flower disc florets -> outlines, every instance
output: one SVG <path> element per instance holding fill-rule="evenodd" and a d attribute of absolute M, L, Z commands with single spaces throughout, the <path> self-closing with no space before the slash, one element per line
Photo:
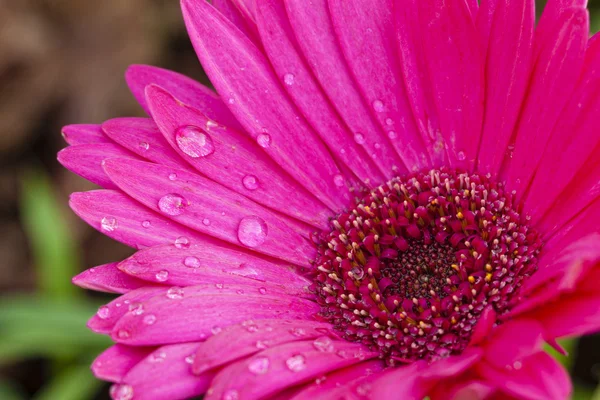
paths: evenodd
<path fill-rule="evenodd" d="M 526 220 L 512 206 L 513 194 L 505 193 L 504 186 L 484 176 L 441 169 L 392 180 L 358 199 L 353 210 L 341 214 L 331 221 L 332 230 L 322 235 L 318 243 L 317 272 L 314 286 L 321 309 L 320 316 L 331 322 L 345 339 L 362 343 L 379 351 L 389 364 L 442 357 L 460 353 L 468 344 L 475 325 L 484 309 L 491 306 L 499 316 L 506 313 L 517 300 L 519 289 L 523 282 L 536 271 L 541 242 L 538 234 L 527 225 Z"/>

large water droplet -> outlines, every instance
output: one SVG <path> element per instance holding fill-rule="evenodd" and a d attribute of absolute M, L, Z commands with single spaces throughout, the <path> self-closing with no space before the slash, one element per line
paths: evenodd
<path fill-rule="evenodd" d="M 179 299 L 183 298 L 184 294 L 184 289 L 180 287 L 173 287 L 167 290 L 166 297 L 170 299 Z"/>
<path fill-rule="evenodd" d="M 256 140 L 260 147 L 267 148 L 270 146 L 271 142 L 271 137 L 269 134 L 265 133 L 262 133 L 258 135 Z"/>
<path fill-rule="evenodd" d="M 248 365 L 248 370 L 254 374 L 258 375 L 262 375 L 266 373 L 268 371 L 270 363 L 268 358 L 266 357 L 259 357 L 252 359 Z"/>
<path fill-rule="evenodd" d="M 176 239 L 174 243 L 175 247 L 179 249 L 186 249 L 190 247 L 190 242 L 188 238 L 183 236 L 181 236 Z"/>
<path fill-rule="evenodd" d="M 183 262 L 186 267 L 193 268 L 198 268 L 201 266 L 200 261 L 197 257 L 191 256 L 189 256 L 185 258 Z"/>
<path fill-rule="evenodd" d="M 98 318 L 104 320 L 110 317 L 110 308 L 106 306 L 102 306 L 98 309 L 97 314 Z"/>
<path fill-rule="evenodd" d="M 304 370 L 306 367 L 306 359 L 303 355 L 299 354 L 286 359 L 286 367 L 293 372 L 298 372 Z"/>
<path fill-rule="evenodd" d="M 222 396 L 222 400 L 239 400 L 239 394 L 237 390 L 233 389 L 230 389 L 225 392 L 224 392 Z"/>
<path fill-rule="evenodd" d="M 164 213 L 173 216 L 179 215 L 183 213 L 185 208 L 188 205 L 186 200 L 180 195 L 171 193 L 164 196 L 159 200 L 158 205 L 159 209 Z"/>
<path fill-rule="evenodd" d="M 110 389 L 110 395 L 113 400 L 129 400 L 133 399 L 134 392 L 132 387 L 130 385 L 122 384 L 113 384 Z"/>
<path fill-rule="evenodd" d="M 258 187 L 258 180 L 256 176 L 252 175 L 247 175 L 243 178 L 242 182 L 245 188 L 249 190 L 256 190 Z"/>
<path fill-rule="evenodd" d="M 287 72 L 284 76 L 284 81 L 286 85 L 290 86 L 294 84 L 295 77 L 294 74 L 288 73 Z"/>
<path fill-rule="evenodd" d="M 374 100 L 372 104 L 373 107 L 376 112 L 380 112 L 384 111 L 384 105 L 382 101 L 380 100 Z"/>
<path fill-rule="evenodd" d="M 101 221 L 101 226 L 102 230 L 109 232 L 116 230 L 118 226 L 118 222 L 116 218 L 112 217 L 103 217 Z"/>
<path fill-rule="evenodd" d="M 323 352 L 333 352 L 334 350 L 334 346 L 333 342 L 330 338 L 326 336 L 323 336 L 318 338 L 313 341 L 313 345 L 318 351 Z"/>
<path fill-rule="evenodd" d="M 215 148 L 211 137 L 199 128 L 194 126 L 186 126 L 178 129 L 175 136 L 177 144 L 180 150 L 187 155 L 193 158 L 205 157 L 213 153 Z"/>
<path fill-rule="evenodd" d="M 266 239 L 268 232 L 267 226 L 264 220 L 257 216 L 246 216 L 240 222 L 238 228 L 238 240 L 246 246 L 253 248 L 263 244 Z"/>
<path fill-rule="evenodd" d="M 169 275 L 169 272 L 166 270 L 162 270 L 158 272 L 157 272 L 155 276 L 156 280 L 160 282 L 163 282 L 167 280 Z"/>

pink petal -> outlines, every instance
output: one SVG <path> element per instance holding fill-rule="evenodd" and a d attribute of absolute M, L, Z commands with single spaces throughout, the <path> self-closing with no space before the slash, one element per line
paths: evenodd
<path fill-rule="evenodd" d="M 383 181 L 383 176 L 370 157 L 354 140 L 351 133 L 337 115 L 335 110 L 323 92 L 303 58 L 297 47 L 296 40 L 289 24 L 283 2 L 275 0 L 268 0 L 258 2 L 257 15 L 261 37 L 268 57 L 288 94 L 336 158 L 345 165 L 360 179 L 364 182 L 373 181 L 377 183 Z"/>
<path fill-rule="evenodd" d="M 486 10 L 479 18 L 488 15 L 490 34 L 489 45 L 487 49 L 486 68 L 486 87 L 485 102 L 486 106 L 483 132 L 478 161 L 478 170 L 483 173 L 497 174 L 504 159 L 506 149 L 516 124 L 529 81 L 533 46 L 533 34 L 535 22 L 535 5 L 533 0 L 503 1 L 488 0 L 481 10 Z M 495 11 L 487 13 L 491 2 Z"/>
<path fill-rule="evenodd" d="M 331 341 L 330 336 L 335 337 L 331 332 L 331 324 L 313 321 L 273 320 L 262 320 L 250 321 L 227 328 L 222 332 L 207 339 L 197 350 L 194 366 L 194 373 L 198 374 L 249 356 L 268 348 L 272 348 L 285 343 L 310 340 L 320 338 L 320 342 L 328 346 Z"/>
<path fill-rule="evenodd" d="M 509 369 L 497 369 L 484 363 L 478 365 L 478 373 L 493 385 L 507 394 L 525 400 L 563 400 L 568 398 L 571 391 L 571 384 L 569 376 L 559 363 L 546 353 L 540 352 L 525 359 L 518 363 Z"/>
<path fill-rule="evenodd" d="M 243 33 L 257 46 L 260 46 L 260 40 L 257 35 L 256 26 L 248 25 L 249 22 L 253 23 L 252 21 L 248 21 L 240 12 L 232 0 L 213 0 L 212 5 L 225 17 L 229 20 Z"/>
<path fill-rule="evenodd" d="M 600 331 L 600 297 L 597 292 L 592 293 L 583 293 L 579 294 L 575 293 L 570 296 L 564 296 L 558 301 L 547 303 L 545 307 L 540 307 L 530 314 L 531 317 L 536 319 L 543 326 L 546 337 L 550 339 L 569 336 L 570 337 L 580 336 L 593 333 Z"/>
<path fill-rule="evenodd" d="M 476 345 L 482 342 L 487 339 L 489 334 L 492 330 L 497 320 L 497 315 L 492 306 L 489 306 L 484 309 L 475 326 L 469 342 L 470 345 Z"/>
<path fill-rule="evenodd" d="M 72 281 L 74 284 L 80 287 L 97 291 L 122 294 L 146 286 L 153 286 L 149 282 L 133 277 L 121 271 L 117 267 L 117 263 L 109 263 L 86 270 L 74 277 Z"/>
<path fill-rule="evenodd" d="M 371 106 L 376 119 L 383 128 L 393 132 L 398 128 L 399 139 L 391 138 L 392 144 L 402 159 L 404 164 L 409 171 L 427 169 L 431 166 L 424 142 L 414 120 L 411 107 L 406 94 L 398 58 L 396 53 L 395 30 L 393 18 L 393 0 L 387 0 L 367 3 L 356 0 L 349 1 L 335 0 L 328 3 L 334 28 L 347 63 L 361 90 L 362 96 Z"/>
<path fill-rule="evenodd" d="M 112 330 L 112 337 L 116 342 L 134 345 L 153 345 L 163 343 L 172 343 L 203 340 L 229 326 L 250 319 L 280 318 L 285 319 L 308 319 L 318 312 L 319 307 L 311 301 L 269 292 L 262 294 L 243 285 L 227 284 L 220 288 L 213 284 L 174 289 L 170 291 L 165 291 L 142 303 L 144 312 L 140 314 L 128 313 L 121 318 Z"/>
<path fill-rule="evenodd" d="M 384 174 L 388 178 L 406 170 L 401 160 L 381 126 L 377 124 L 370 110 L 372 105 L 367 103 L 359 91 L 346 62 L 336 39 L 334 27 L 329 17 L 328 5 L 326 0 L 318 0 L 311 3 L 300 0 L 285 1 L 288 16 L 300 50 L 331 103 L 348 127 L 358 144 L 362 144 L 366 151 Z"/>
<path fill-rule="evenodd" d="M 466 381 L 453 384 L 449 384 L 444 382 L 437 386 L 431 393 L 431 398 L 438 400 L 478 400 L 489 399 L 492 394 L 496 391 L 494 386 L 482 381 L 476 380 L 466 380 Z M 502 399 L 509 400 L 503 397 Z"/>
<path fill-rule="evenodd" d="M 92 144 L 99 143 L 112 143 L 112 141 L 104 135 L 100 125 L 92 124 L 74 124 L 72 125 L 68 125 L 62 128 L 62 135 L 67 143 L 70 145 Z"/>
<path fill-rule="evenodd" d="M 349 203 L 348 192 L 338 190 L 333 179 L 340 173 L 324 146 L 288 101 L 263 55 L 228 21 L 206 2 L 200 1 L 183 0 L 182 5 L 184 17 L 190 37 L 205 70 L 222 97 L 227 98 L 228 105 L 252 138 L 256 140 L 275 161 L 310 192 L 332 209 L 336 209 Z"/>
<path fill-rule="evenodd" d="M 136 278 L 152 282 L 159 282 L 156 277 L 157 273 L 161 271 L 168 271 L 168 278 L 162 281 L 166 284 L 184 286 L 191 286 L 202 283 L 221 283 L 230 281 L 256 283 L 269 283 L 269 285 L 284 285 L 292 292 L 306 295 L 305 288 L 311 283 L 296 273 L 285 263 L 275 260 L 267 260 L 254 253 L 249 253 L 224 246 L 210 245 L 185 242 L 185 246 L 177 241 L 175 245 L 156 246 L 139 251 L 119 264 L 119 269 Z"/>
<path fill-rule="evenodd" d="M 588 206 L 583 209 L 572 210 L 571 208 L 564 209 L 561 214 L 559 206 L 564 204 L 561 196 L 556 202 L 552 212 L 537 226 L 538 232 L 544 232 L 546 237 L 546 243 L 545 248 L 546 252 L 556 252 L 581 238 L 597 231 L 597 226 L 596 222 L 600 216 L 600 198 L 596 197 Z M 564 197 L 571 197 L 567 193 Z"/>
<path fill-rule="evenodd" d="M 117 187 L 105 173 L 102 167 L 103 161 L 107 158 L 122 157 L 133 158 L 137 159 L 137 157 L 128 151 L 117 145 L 109 143 L 102 143 L 100 144 L 84 144 L 68 147 L 62 150 L 58 154 L 58 160 L 64 167 L 88 180 L 89 181 L 107 189 L 117 189 Z"/>
<path fill-rule="evenodd" d="M 510 320 L 492 330 L 491 337 L 483 344 L 486 362 L 495 367 L 500 369 L 507 366 L 511 367 L 515 361 L 519 361 L 541 350 L 544 343 L 542 326 L 534 320 L 524 319 L 518 319 L 514 320 Z"/>
<path fill-rule="evenodd" d="M 244 197 L 225 188 L 218 184 L 198 175 L 182 170 L 177 170 L 159 165 L 125 159 L 113 159 L 105 161 L 104 168 L 111 179 L 124 191 L 147 207 L 199 232 L 234 244 L 239 245 L 301 265 L 313 259 L 314 247 L 300 235 L 290 229 L 283 219 L 279 218 L 267 210 Z M 176 180 L 171 179 L 174 173 Z"/>
<path fill-rule="evenodd" d="M 94 361 L 91 367 L 92 371 L 97 378 L 107 381 L 118 382 L 137 364 L 149 355 L 155 349 L 151 348 L 134 347 L 117 344 L 110 347 L 97 357 Z"/>
<path fill-rule="evenodd" d="M 185 76 L 175 72 L 148 65 L 131 65 L 126 72 L 126 79 L 131 91 L 145 111 L 149 114 L 148 106 L 146 102 L 145 91 L 146 86 L 153 84 L 159 85 L 167 90 L 186 103 L 200 110 L 210 118 L 220 123 L 239 129 L 240 125 L 217 94 L 210 89 L 195 81 Z"/>
<path fill-rule="evenodd" d="M 154 119 L 172 148 L 185 160 L 205 176 L 236 192 L 252 199 L 261 204 L 320 227 L 327 227 L 327 220 L 332 213 L 307 192 L 304 188 L 281 171 L 279 167 L 260 150 L 259 146 L 232 129 L 216 124 L 198 111 L 180 102 L 163 89 L 156 86 L 149 86 L 146 90 L 149 105 Z M 209 155 L 203 157 L 191 148 L 189 142 L 183 140 L 188 138 L 178 136 L 184 134 L 186 128 L 191 128 L 211 141 L 212 151 Z"/>
<path fill-rule="evenodd" d="M 168 400 L 192 398 L 206 392 L 213 376 L 209 374 L 198 376 L 192 374 L 191 365 L 195 351 L 200 343 L 184 343 L 160 347 L 130 370 L 122 380 L 122 385 L 127 385 L 132 390 L 134 400 Z"/>
<path fill-rule="evenodd" d="M 209 392 L 206 397 L 207 400 L 221 399 L 224 394 L 236 392 L 240 399 L 256 399 L 269 397 L 289 387 L 321 376 L 329 372 L 357 363 L 366 359 L 375 357 L 377 353 L 371 353 L 365 350 L 361 345 L 344 341 L 333 342 L 332 347 L 324 350 L 314 345 L 312 340 L 285 344 L 264 351 L 243 361 L 229 365 L 216 375 Z"/>
<path fill-rule="evenodd" d="M 544 38 L 544 43 L 533 71 L 533 76 L 517 130 L 514 151 L 511 155 L 509 166 L 505 176 L 510 189 L 517 190 L 517 196 L 522 196 L 540 161 L 545 147 L 562 109 L 570 98 L 582 68 L 589 29 L 589 19 L 585 9 L 571 9 L 560 17 L 560 21 L 549 37 Z"/>
<path fill-rule="evenodd" d="M 155 163 L 182 169 L 191 169 L 170 146 L 164 139 L 155 122 L 150 119 L 128 117 L 126 118 L 117 118 L 106 121 L 102 124 L 102 128 L 106 135 L 122 146 L 142 157 Z"/>

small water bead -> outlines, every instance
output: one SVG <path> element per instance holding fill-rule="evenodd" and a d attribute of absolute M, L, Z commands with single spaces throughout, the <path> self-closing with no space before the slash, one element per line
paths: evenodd
<path fill-rule="evenodd" d="M 117 333 L 117 337 L 120 339 L 128 339 L 131 335 L 129 331 L 124 329 L 119 329 Z"/>
<path fill-rule="evenodd" d="M 98 318 L 104 320 L 110 317 L 111 312 L 109 307 L 105 306 L 102 306 L 98 309 L 97 314 Z"/>
<path fill-rule="evenodd" d="M 146 314 L 143 319 L 143 323 L 147 325 L 153 325 L 156 321 L 157 317 L 153 314 Z"/>
<path fill-rule="evenodd" d="M 151 223 L 149 220 L 144 220 L 146 221 L 143 221 L 141 225 L 142 225 L 142 227 L 146 228 L 150 228 L 152 224 Z"/>
<path fill-rule="evenodd" d="M 188 256 L 183 260 L 183 264 L 187 267 L 192 268 L 199 268 L 201 265 L 200 260 L 196 257 L 192 256 Z"/>
<path fill-rule="evenodd" d="M 271 142 L 271 137 L 269 134 L 265 133 L 262 133 L 258 135 L 256 140 L 260 147 L 267 148 L 270 146 Z"/>
<path fill-rule="evenodd" d="M 294 84 L 295 79 L 295 75 L 290 73 L 286 73 L 284 76 L 284 81 L 286 85 L 290 86 Z"/>
<path fill-rule="evenodd" d="M 384 105 L 382 101 L 380 100 L 376 100 L 372 102 L 373 109 L 377 112 L 383 112 L 384 110 Z"/>
<path fill-rule="evenodd" d="M 355 142 L 359 144 L 364 144 L 365 142 L 365 138 L 363 134 L 359 133 L 355 133 L 354 138 Z"/>
<path fill-rule="evenodd" d="M 163 351 L 159 351 L 159 352 L 151 354 L 148 358 L 148 361 L 152 363 L 161 363 L 166 360 L 167 354 Z"/>
<path fill-rule="evenodd" d="M 168 279 L 169 273 L 167 270 L 162 270 L 158 272 L 157 272 L 155 276 L 156 280 L 160 282 L 164 282 Z"/>
<path fill-rule="evenodd" d="M 241 219 L 239 224 L 237 233 L 238 239 L 245 246 L 253 248 L 258 246 L 264 243 L 267 237 L 268 233 L 267 225 L 263 219 L 257 216 L 248 216 Z"/>
<path fill-rule="evenodd" d="M 332 339 L 326 336 L 323 336 L 318 338 L 313 341 L 313 345 L 318 351 L 323 352 L 328 352 L 330 353 L 334 351 L 334 345 Z"/>
<path fill-rule="evenodd" d="M 343 176 L 339 174 L 338 174 L 334 176 L 334 184 L 338 187 L 342 187 L 345 185 L 345 181 Z"/>
<path fill-rule="evenodd" d="M 140 141 L 139 146 L 144 152 L 148 150 L 150 146 L 147 142 L 141 142 Z"/>
<path fill-rule="evenodd" d="M 178 129 L 175 136 L 177 144 L 180 150 L 187 155 L 193 158 L 205 157 L 213 153 L 215 149 L 212 138 L 200 128 L 193 126 L 186 126 Z"/>
<path fill-rule="evenodd" d="M 132 400 L 134 395 L 134 390 L 130 385 L 122 384 L 113 384 L 110 389 L 110 395 L 113 400 Z"/>
<path fill-rule="evenodd" d="M 129 312 L 130 312 L 134 315 L 140 315 L 144 313 L 144 306 L 140 303 L 134 303 L 129 305 Z"/>
<path fill-rule="evenodd" d="M 224 284 L 222 283 L 219 283 L 215 284 L 215 287 L 218 289 L 222 289 L 224 288 Z"/>
<path fill-rule="evenodd" d="M 175 181 L 177 178 L 177 174 L 175 173 L 171 173 L 172 174 L 169 174 L 168 178 L 170 179 L 168 180 Z"/>
<path fill-rule="evenodd" d="M 263 375 L 268 372 L 269 366 L 270 366 L 270 362 L 268 358 L 266 357 L 258 357 L 251 360 L 248 365 L 248 370 L 254 374 L 259 375 Z"/>
<path fill-rule="evenodd" d="M 306 369 L 306 359 L 304 355 L 298 354 L 287 359 L 286 362 L 286 367 L 293 372 L 299 372 L 305 369 Z"/>
<path fill-rule="evenodd" d="M 256 176 L 252 175 L 246 175 L 242 180 L 243 185 L 246 189 L 251 190 L 256 190 L 258 187 L 258 180 Z"/>
<path fill-rule="evenodd" d="M 118 225 L 118 222 L 116 218 L 112 217 L 103 217 L 101 221 L 101 229 L 107 232 L 111 232 L 117 229 Z"/>
<path fill-rule="evenodd" d="M 235 275 L 237 275 L 264 282 L 266 281 L 266 278 L 262 272 L 250 264 L 246 263 L 242 263 L 237 269 L 230 269 L 224 270 L 224 272 Z"/>
<path fill-rule="evenodd" d="M 385 121 L 385 123 L 389 126 L 393 125 L 394 123 L 394 122 L 391 118 L 387 118 Z"/>
<path fill-rule="evenodd" d="M 196 358 L 196 354 L 192 354 L 184 358 L 184 360 L 186 363 L 191 365 L 194 364 L 195 358 Z"/>
<path fill-rule="evenodd" d="M 389 131 L 388 133 L 388 137 L 391 139 L 396 139 L 397 137 L 397 133 L 394 131 Z"/>
<path fill-rule="evenodd" d="M 173 288 L 169 288 L 166 294 L 166 297 L 170 299 L 180 299 L 184 297 L 184 289 L 180 287 L 171 287 Z"/>
<path fill-rule="evenodd" d="M 202 222 L 204 224 L 202 225 L 208 226 L 212 223 L 211 222 L 208 218 L 204 218 Z"/>
<path fill-rule="evenodd" d="M 188 205 L 187 201 L 180 195 L 171 193 L 160 198 L 158 204 L 159 210 L 168 215 L 174 216 L 181 215 L 184 211 L 184 210 Z"/>
<path fill-rule="evenodd" d="M 220 333 L 221 331 L 222 333 L 222 328 L 218 326 L 215 326 L 211 328 L 211 333 L 214 335 L 216 335 Z"/>
<path fill-rule="evenodd" d="M 264 350 L 270 346 L 270 341 L 266 340 L 258 340 L 257 342 L 256 340 L 255 347 L 258 349 Z"/>
<path fill-rule="evenodd" d="M 259 293 L 263 295 L 265 295 L 267 293 L 267 289 L 264 287 L 260 287 L 258 290 Z"/>
<path fill-rule="evenodd" d="M 234 389 L 230 389 L 225 392 L 224 392 L 222 396 L 222 400 L 238 400 L 240 399 L 238 391 Z"/>
<path fill-rule="evenodd" d="M 466 159 L 466 155 L 464 151 L 459 151 L 457 154 L 457 159 L 461 161 L 464 161 Z"/>
<path fill-rule="evenodd" d="M 176 239 L 174 243 L 175 247 L 179 249 L 186 249 L 190 247 L 190 242 L 188 238 L 184 236 L 181 236 Z"/>
<path fill-rule="evenodd" d="M 296 327 L 298 328 L 293 328 L 290 332 L 293 336 L 300 337 L 306 336 L 307 334 L 306 330 L 303 328 L 302 328 Z"/>

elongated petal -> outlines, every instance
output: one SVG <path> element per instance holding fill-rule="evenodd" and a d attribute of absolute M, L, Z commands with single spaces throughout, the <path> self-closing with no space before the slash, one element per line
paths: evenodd
<path fill-rule="evenodd" d="M 371 353 L 367 351 L 359 344 L 342 341 L 334 341 L 329 348 L 324 350 L 314 345 L 313 341 L 305 341 L 285 344 L 266 350 L 241 362 L 231 364 L 216 375 L 211 387 L 211 391 L 207 396 L 207 400 L 221 399 L 225 393 L 237 392 L 240 398 L 265 398 L 281 391 L 286 388 L 318 377 L 326 373 L 357 363 L 366 359 L 375 357 L 377 353 Z"/>
<path fill-rule="evenodd" d="M 287 226 L 283 220 L 262 207 L 244 197 L 225 188 L 199 175 L 154 164 L 123 159 L 112 159 L 105 162 L 104 169 L 112 180 L 123 190 L 149 208 L 197 231 L 234 244 L 247 247 L 259 252 L 281 258 L 299 265 L 304 265 L 313 258 L 314 249 L 306 240 Z M 176 180 L 171 179 L 172 174 L 176 175 Z"/>
<path fill-rule="evenodd" d="M 173 291 L 165 291 L 142 303 L 144 312 L 140 314 L 132 313 L 125 314 L 112 329 L 112 337 L 116 342 L 133 345 L 148 345 L 203 340 L 229 326 L 250 319 L 278 318 L 283 319 L 308 319 L 318 311 L 319 307 L 313 302 L 280 294 L 262 294 L 254 290 L 250 291 L 247 286 L 230 284 L 222 287 L 212 284 L 177 289 Z"/>
<path fill-rule="evenodd" d="M 544 343 L 542 325 L 534 320 L 528 319 L 517 319 L 508 321 L 494 329 L 490 338 L 484 343 L 485 358 L 487 363 L 501 369 L 507 366 L 512 367 L 514 360 L 521 360 L 541 350 Z M 515 337 L 515 332 L 519 333 Z"/>
<path fill-rule="evenodd" d="M 135 347 L 117 344 L 110 347 L 97 357 L 94 361 L 91 368 L 96 377 L 105 381 L 118 382 L 137 364 L 149 355 L 155 348 Z"/>
<path fill-rule="evenodd" d="M 61 133 L 66 142 L 70 145 L 92 144 L 97 143 L 112 143 L 112 141 L 104 135 L 100 125 L 92 124 L 74 124 L 63 127 Z"/>
<path fill-rule="evenodd" d="M 209 338 L 199 347 L 195 357 L 194 372 L 199 374 L 231 362 L 280 345 L 285 343 L 310 340 L 320 338 L 316 343 L 324 348 L 334 345 L 330 337 L 335 338 L 328 323 L 312 321 L 274 320 L 262 320 L 250 321 L 229 327 L 222 332 Z"/>
<path fill-rule="evenodd" d="M 83 288 L 104 292 L 115 293 L 125 293 L 146 286 L 152 286 L 152 283 L 136 278 L 123 272 L 117 268 L 118 263 L 115 262 L 94 267 L 84 271 L 73 278 L 72 282 L 76 285 Z"/>
<path fill-rule="evenodd" d="M 145 65 L 131 65 L 126 73 L 126 79 L 131 91 L 140 104 L 149 115 L 149 108 L 146 101 L 145 92 L 146 86 L 153 84 L 159 85 L 172 93 L 177 97 L 188 104 L 203 111 L 208 117 L 218 122 L 238 129 L 240 126 L 227 107 L 216 93 L 192 79 L 178 73 L 156 67 Z"/>
<path fill-rule="evenodd" d="M 327 226 L 327 219 L 331 212 L 306 191 L 303 187 L 289 177 L 265 154 L 261 151 L 259 146 L 234 130 L 217 124 L 198 111 L 182 103 L 160 87 L 150 85 L 146 91 L 152 115 L 168 142 L 177 153 L 197 170 L 207 177 L 234 191 L 287 215 L 321 227 Z M 211 153 L 201 157 L 194 146 L 198 146 L 197 137 L 201 137 L 210 142 Z M 201 136 L 187 136 L 192 134 Z"/>
<path fill-rule="evenodd" d="M 600 330 L 600 315 L 598 311 L 600 308 L 600 294 L 587 292 L 589 293 L 575 294 L 568 296 L 564 296 L 558 301 L 547 303 L 545 307 L 541 307 L 531 314 L 531 317 L 536 319 L 539 323 L 543 325 L 545 334 L 549 339 L 556 338 L 581 336 L 586 334 L 595 333 Z"/>
<path fill-rule="evenodd" d="M 244 15 L 235 4 L 234 0 L 213 0 L 211 4 L 243 33 L 258 47 L 261 43 L 257 33 L 256 22 L 248 18 L 248 15 Z"/>
<path fill-rule="evenodd" d="M 193 44 L 206 72 L 222 97 L 227 99 L 229 107 L 247 131 L 279 165 L 307 189 L 332 209 L 337 209 L 350 201 L 347 192 L 338 190 L 334 182 L 335 176 L 341 174 L 324 146 L 286 98 L 263 55 L 228 21 L 206 2 L 200 1 L 183 0 L 182 5 L 185 22 Z"/>

